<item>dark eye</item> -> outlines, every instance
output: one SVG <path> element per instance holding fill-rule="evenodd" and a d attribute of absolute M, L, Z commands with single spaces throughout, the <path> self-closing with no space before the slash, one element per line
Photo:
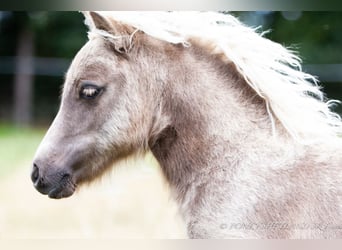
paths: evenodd
<path fill-rule="evenodd" d="M 93 84 L 85 84 L 81 87 L 79 95 L 81 97 L 79 98 L 88 99 L 93 99 L 95 98 L 102 92 L 103 88 L 95 85 Z"/>

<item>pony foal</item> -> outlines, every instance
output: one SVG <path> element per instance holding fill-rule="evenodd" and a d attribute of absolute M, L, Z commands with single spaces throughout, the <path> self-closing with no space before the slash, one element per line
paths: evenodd
<path fill-rule="evenodd" d="M 31 178 L 38 191 L 52 198 L 61 198 L 71 196 L 79 183 L 90 181 L 106 172 L 114 162 L 135 153 L 151 150 L 158 161 L 177 201 L 190 238 L 341 238 L 341 140 L 338 135 L 341 131 L 341 122 L 338 115 L 330 111 L 331 102 L 325 102 L 314 77 L 300 71 L 300 60 L 282 46 L 264 38 L 231 16 L 217 13 L 169 12 L 85 12 L 86 23 L 89 27 L 89 40 L 76 55 L 66 75 L 60 110 L 38 149 L 34 160 Z"/>

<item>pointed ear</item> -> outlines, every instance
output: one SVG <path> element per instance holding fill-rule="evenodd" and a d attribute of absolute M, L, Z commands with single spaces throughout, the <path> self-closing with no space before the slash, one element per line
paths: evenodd
<path fill-rule="evenodd" d="M 109 18 L 97 12 L 82 12 L 85 17 L 85 23 L 89 28 L 90 31 L 101 30 L 106 32 L 112 36 L 105 36 L 105 38 L 111 42 L 114 46 L 115 50 L 120 53 L 125 53 L 129 52 L 132 47 L 133 43 L 133 36 L 136 30 L 132 27 L 116 21 L 112 19 L 107 19 Z"/>
<path fill-rule="evenodd" d="M 90 11 L 86 12 L 83 12 L 83 13 L 85 17 L 85 23 L 89 26 L 90 32 L 94 29 L 102 30 L 107 32 L 113 35 L 117 36 L 122 35 L 120 36 L 129 35 L 133 33 L 135 29 L 133 27 L 110 18 L 102 13 Z"/>
<path fill-rule="evenodd" d="M 86 11 L 82 12 L 85 17 L 85 23 L 89 28 L 91 30 L 97 29 L 106 31 L 112 33 L 114 30 L 114 28 L 106 18 L 106 17 L 103 16 L 96 12 L 90 11 Z"/>

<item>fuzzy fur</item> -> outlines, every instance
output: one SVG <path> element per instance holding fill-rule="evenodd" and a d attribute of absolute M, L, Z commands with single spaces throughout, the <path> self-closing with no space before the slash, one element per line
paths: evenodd
<path fill-rule="evenodd" d="M 329 103 L 323 101 L 323 93 L 315 86 L 316 80 L 311 76 L 298 70 L 300 66 L 299 59 L 283 47 L 264 38 L 231 16 L 215 13 L 107 12 L 103 13 L 85 12 L 86 22 L 90 29 L 88 42 L 76 56 L 67 74 L 60 112 L 37 152 L 36 161 L 42 166 L 67 166 L 72 170 L 75 184 L 92 180 L 104 172 L 118 159 L 137 152 L 151 150 L 158 161 L 179 205 L 191 238 L 338 238 L 342 236 L 341 183 L 341 139 L 336 135 L 342 130 L 339 115 L 330 112 Z M 77 98 L 78 90 L 83 78 L 105 87 L 104 93 L 91 105 Z M 81 154 L 78 147 L 87 148 Z"/>

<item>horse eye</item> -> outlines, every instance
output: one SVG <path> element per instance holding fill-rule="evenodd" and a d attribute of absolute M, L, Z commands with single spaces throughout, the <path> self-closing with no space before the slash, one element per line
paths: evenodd
<path fill-rule="evenodd" d="M 81 98 L 86 99 L 93 99 L 95 98 L 101 93 L 102 89 L 103 88 L 93 85 L 88 84 L 83 86 L 82 86 L 79 94 Z"/>

